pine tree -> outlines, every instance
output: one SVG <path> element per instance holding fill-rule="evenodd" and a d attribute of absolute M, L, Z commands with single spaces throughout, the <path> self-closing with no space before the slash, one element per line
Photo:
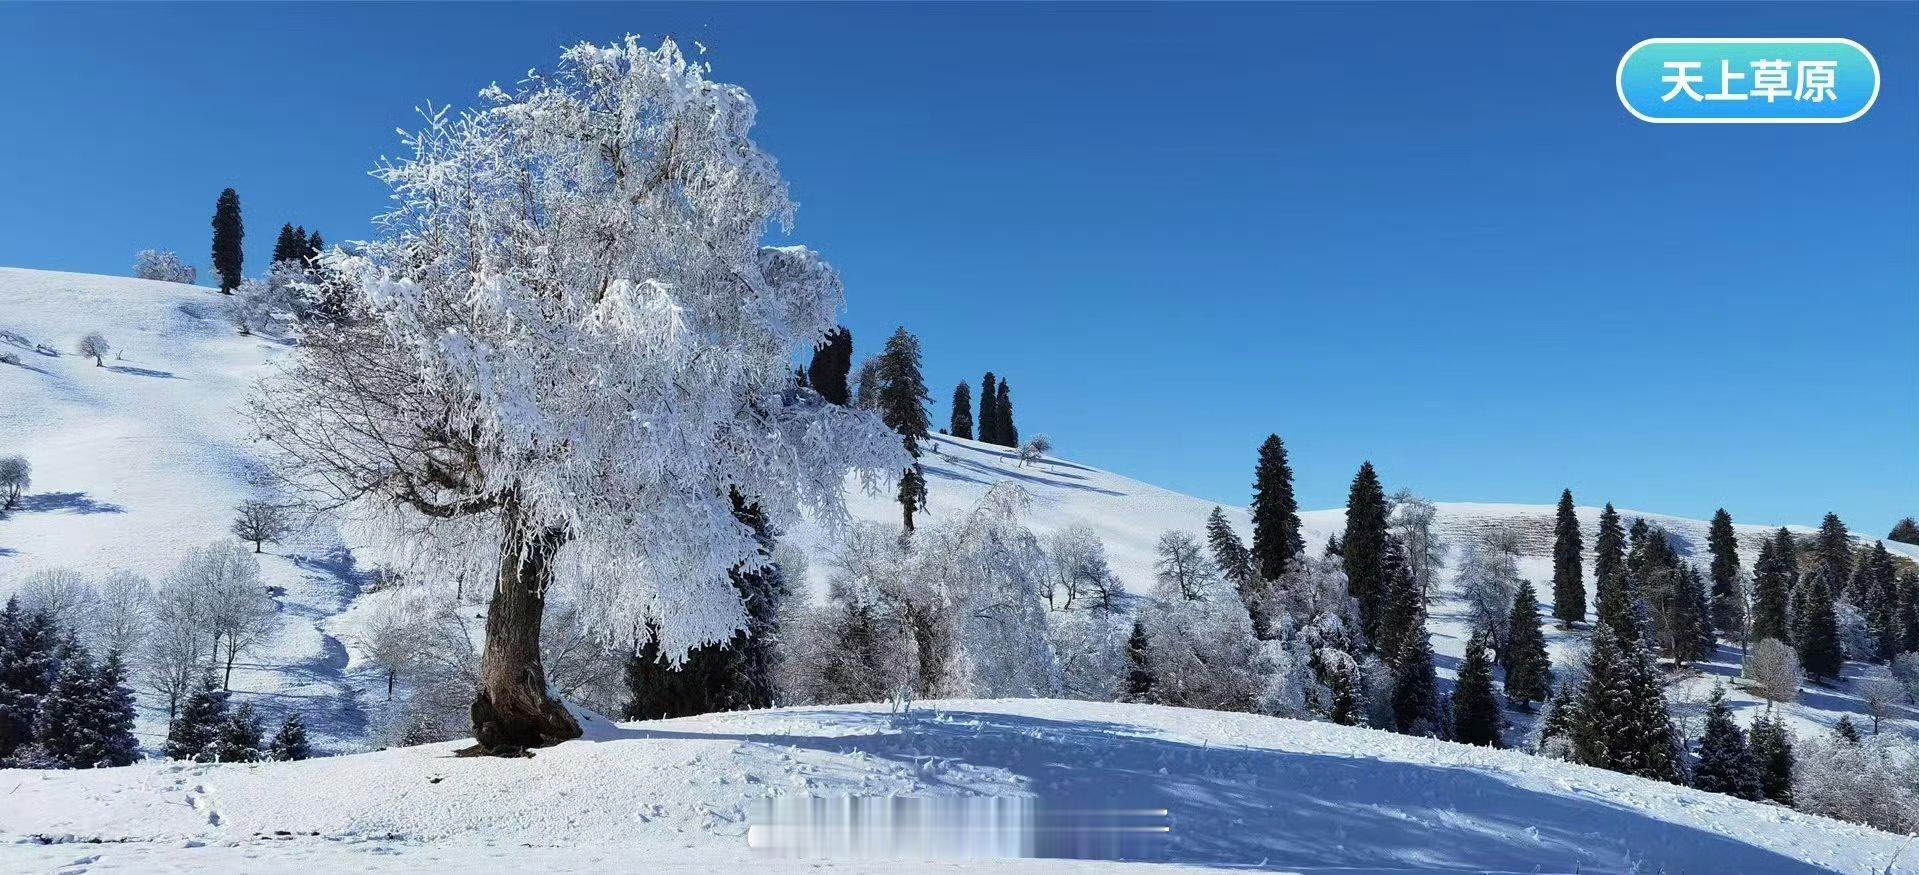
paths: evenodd
<path fill-rule="evenodd" d="M 1835 741 L 1853 745 L 1861 744 L 1862 736 L 1849 715 L 1842 715 L 1838 722 L 1834 726 L 1832 732 Z"/>
<path fill-rule="evenodd" d="M 58 635 L 53 623 L 44 613 L 27 614 L 20 610 L 16 601 L 10 598 L 0 616 L 0 762 L 11 757 L 20 748 L 33 742 L 35 735 L 35 725 L 42 702 L 53 689 L 59 667 L 57 655 Z"/>
<path fill-rule="evenodd" d="M 1613 624 L 1616 631 L 1632 621 L 1632 602 L 1626 590 L 1625 578 L 1625 535 L 1620 523 L 1620 517 L 1609 502 L 1602 511 L 1595 546 L 1596 617 L 1598 622 Z"/>
<path fill-rule="evenodd" d="M 1564 627 L 1584 621 L 1586 612 L 1586 596 L 1583 572 L 1583 539 L 1576 514 L 1573 496 L 1569 489 L 1564 489 L 1557 507 L 1553 556 L 1553 586 L 1554 604 L 1553 615 Z"/>
<path fill-rule="evenodd" d="M 1368 460 L 1362 464 L 1349 489 L 1345 533 L 1341 542 L 1349 594 L 1358 602 L 1361 628 L 1368 641 L 1376 640 L 1380 633 L 1379 627 L 1384 587 L 1382 580 L 1386 535 L 1386 503 L 1382 485 L 1373 466 Z"/>
<path fill-rule="evenodd" d="M 318 258 L 325 252 L 326 244 L 320 233 L 316 230 L 309 235 L 306 242 L 306 261 L 310 267 L 316 265 Z"/>
<path fill-rule="evenodd" d="M 1126 650 L 1128 670 L 1125 702 L 1149 703 L 1154 700 L 1155 681 L 1151 665 L 1150 644 L 1145 628 L 1140 621 L 1135 620 Z"/>
<path fill-rule="evenodd" d="M 1896 588 L 1896 598 L 1901 637 L 1901 652 L 1919 651 L 1919 574 L 1907 572 L 1899 576 Z"/>
<path fill-rule="evenodd" d="M 1392 700 L 1396 732 L 1412 735 L 1436 735 L 1440 727 L 1436 675 L 1429 633 L 1425 628 L 1422 617 L 1418 628 L 1409 638 L 1395 667 Z"/>
<path fill-rule="evenodd" d="M 949 423 L 949 432 L 952 436 L 972 440 L 974 422 L 970 387 L 965 381 L 961 381 L 954 390 Z"/>
<path fill-rule="evenodd" d="M 1763 798 L 1788 806 L 1794 805 L 1793 786 L 1793 773 L 1795 762 L 1791 735 L 1781 718 L 1772 713 L 1769 705 L 1767 713 L 1754 721 L 1750 734 L 1750 750 L 1758 774 L 1760 793 Z"/>
<path fill-rule="evenodd" d="M 1919 545 L 1919 522 L 1910 516 L 1898 522 L 1889 533 L 1887 539 L 1908 544 Z"/>
<path fill-rule="evenodd" d="M 219 681 L 212 673 L 208 673 L 200 686 L 187 699 L 170 727 L 164 751 L 168 758 L 178 760 L 198 760 L 211 759 L 216 753 L 221 730 L 227 721 L 227 702 L 229 694 L 221 688 Z"/>
<path fill-rule="evenodd" d="M 1576 762 L 1676 784 L 1682 777 L 1677 741 L 1666 707 L 1661 678 L 1650 653 L 1637 637 L 1622 636 L 1602 619 L 1592 637 L 1587 679 L 1579 697 L 1578 721 L 1574 731 L 1573 753 Z"/>
<path fill-rule="evenodd" d="M 1269 631 L 1263 587 L 1252 569 L 1251 555 L 1226 517 L 1222 508 L 1215 506 L 1207 518 L 1206 529 L 1208 545 L 1215 565 L 1226 580 L 1233 584 L 1239 597 L 1246 606 L 1253 623 L 1256 636 L 1264 639 Z"/>
<path fill-rule="evenodd" d="M 1019 432 L 1014 419 L 1013 405 L 1010 398 L 1009 382 L 1002 376 L 998 384 L 995 411 L 997 421 L 995 432 L 998 443 L 1004 446 L 1017 448 L 1020 444 Z"/>
<path fill-rule="evenodd" d="M 297 235 L 291 222 L 283 225 L 276 240 L 272 257 L 272 263 L 276 264 L 284 262 L 303 262 L 307 255 L 304 235 Z"/>
<path fill-rule="evenodd" d="M 1264 581 L 1278 580 L 1305 550 L 1293 487 L 1293 475 L 1282 440 L 1274 433 L 1266 439 L 1259 449 L 1252 506 L 1253 534 L 1251 551 L 1255 570 Z"/>
<path fill-rule="evenodd" d="M 212 260 L 222 293 L 231 294 L 240 284 L 242 280 L 244 230 L 239 199 L 234 189 L 228 187 L 219 196 L 212 222 L 213 231 Z"/>
<path fill-rule="evenodd" d="M 1710 698 L 1696 763 L 1694 767 L 1692 785 L 1701 790 L 1726 794 L 1755 801 L 1764 798 L 1760 772 L 1744 733 L 1733 720 L 1730 709 L 1724 699 L 1724 687 L 1715 686 Z"/>
<path fill-rule="evenodd" d="M 1853 553 L 1848 532 L 1844 524 L 1836 514 L 1829 512 L 1824 518 L 1814 542 L 1814 552 L 1816 559 L 1816 570 L 1823 572 L 1829 589 L 1826 594 L 1829 601 L 1837 598 L 1851 575 L 1853 558 Z"/>
<path fill-rule="evenodd" d="M 1891 556 L 1882 542 L 1875 541 L 1871 549 L 1857 565 L 1854 576 L 1862 579 L 1856 584 L 1858 605 L 1865 615 L 1877 646 L 1877 660 L 1889 661 L 1900 652 L 1904 637 L 1904 632 L 1897 589 L 1896 570 Z"/>
<path fill-rule="evenodd" d="M 1350 726 L 1360 725 L 1364 716 L 1359 682 L 1345 665 L 1333 666 L 1321 665 L 1319 675 L 1329 690 L 1329 700 L 1326 712 L 1326 719 L 1334 724 Z"/>
<path fill-rule="evenodd" d="M 1761 542 L 1760 550 L 1754 565 L 1752 619 L 1750 636 L 1753 641 L 1772 639 L 1787 642 L 1791 641 L 1790 626 L 1790 583 L 1785 567 L 1779 559 L 1772 538 Z"/>
<path fill-rule="evenodd" d="M 268 750 L 270 759 L 278 761 L 295 761 L 307 759 L 311 756 L 311 748 L 305 727 L 297 714 L 289 714 L 271 739 Z"/>
<path fill-rule="evenodd" d="M 853 343 L 850 331 L 842 326 L 837 326 L 826 334 L 815 349 L 807 372 L 808 384 L 828 402 L 840 406 L 848 406 L 851 400 L 848 377 L 851 372 L 853 356 Z"/>
<path fill-rule="evenodd" d="M 998 434 L 999 417 L 997 411 L 997 383 L 995 375 L 989 371 L 983 375 L 977 422 L 979 442 L 996 445 L 1002 444 Z"/>
<path fill-rule="evenodd" d="M 55 683 L 41 700 L 35 727 L 35 740 L 43 751 L 61 768 L 91 768 L 101 763 L 107 753 L 103 737 L 99 732 L 102 715 L 97 710 L 103 704 L 97 670 L 90 655 L 84 647 L 69 643 L 63 650 Z"/>
<path fill-rule="evenodd" d="M 1547 704 L 1541 720 L 1537 746 L 1534 753 L 1544 756 L 1549 756 L 1571 744 L 1580 722 L 1578 711 L 1578 699 L 1570 684 L 1560 684 L 1555 688 L 1551 699 Z"/>
<path fill-rule="evenodd" d="M 1457 679 L 1452 701 L 1453 723 L 1452 737 L 1454 741 L 1482 746 L 1501 747 L 1502 720 L 1494 694 L 1491 662 L 1489 657 L 1490 641 L 1485 629 L 1476 629 L 1469 639 Z"/>
<path fill-rule="evenodd" d="M 1396 664 L 1404 648 L 1423 628 L 1426 611 L 1424 594 L 1415 577 L 1403 545 L 1398 538 L 1389 536 L 1387 540 L 1383 583 L 1385 591 L 1382 601 L 1379 636 L 1374 640 L 1376 652 L 1390 664 Z"/>
<path fill-rule="evenodd" d="M 878 360 L 878 407 L 882 420 L 903 438 L 906 450 L 916 461 L 920 454 L 920 442 L 929 439 L 930 421 L 924 405 L 931 398 L 925 386 L 921 368 L 921 349 L 918 339 L 901 327 L 888 340 Z M 917 461 L 902 474 L 898 495 L 905 531 L 913 531 L 915 512 L 925 509 L 926 485 L 919 465 Z"/>
<path fill-rule="evenodd" d="M 102 765 L 117 766 L 131 765 L 139 759 L 139 743 L 134 733 L 137 716 L 137 707 L 134 693 L 126 684 L 128 670 L 118 651 L 111 651 L 100 669 L 97 688 L 99 697 L 99 705 L 96 710 L 103 751 Z"/>
<path fill-rule="evenodd" d="M 1844 660 L 1830 588 L 1828 571 L 1823 566 L 1806 579 L 1801 587 L 1804 592 L 1796 607 L 1793 641 L 1798 651 L 1803 668 L 1809 677 L 1836 681 L 1840 675 Z"/>
<path fill-rule="evenodd" d="M 1712 555 L 1711 572 L 1711 614 L 1714 628 L 1728 638 L 1740 638 L 1744 628 L 1743 605 L 1737 587 L 1740 561 L 1732 520 L 1729 513 L 1722 508 L 1716 511 L 1709 528 L 1708 545 Z"/>
<path fill-rule="evenodd" d="M 1506 698 L 1516 707 L 1529 710 L 1533 702 L 1545 700 L 1551 685 L 1551 667 L 1534 588 L 1531 582 L 1522 580 L 1515 596 L 1508 622 L 1508 638 L 1504 687 Z"/>
<path fill-rule="evenodd" d="M 262 758 L 264 727 L 251 702 L 241 705 L 219 726 L 212 754 L 217 762 L 256 762 Z"/>

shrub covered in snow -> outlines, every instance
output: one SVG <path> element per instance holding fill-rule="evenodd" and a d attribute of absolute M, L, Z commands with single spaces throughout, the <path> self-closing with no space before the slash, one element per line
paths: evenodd
<path fill-rule="evenodd" d="M 196 281 L 196 269 L 181 262 L 177 255 L 171 251 L 147 249 L 137 253 L 134 268 L 134 276 L 143 279 L 192 284 Z"/>

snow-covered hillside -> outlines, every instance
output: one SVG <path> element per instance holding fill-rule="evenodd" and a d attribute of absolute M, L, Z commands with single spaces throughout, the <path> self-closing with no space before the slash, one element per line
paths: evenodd
<path fill-rule="evenodd" d="M 1136 837 L 1134 858 L 1186 864 L 1194 869 L 1305 872 L 1863 873 L 1885 871 L 1905 841 L 1896 836 L 1791 811 L 1519 754 L 1320 723 L 1152 706 L 1029 700 L 925 702 L 903 717 L 872 706 L 775 710 L 619 725 L 590 720 L 588 736 L 519 760 L 454 758 L 449 743 L 296 763 L 248 765 L 151 764 L 88 772 L 0 772 L 0 867 L 10 871 L 114 872 L 467 871 L 817 872 L 820 861 L 775 857 L 748 849 L 748 806 L 763 797 L 1015 797 L 1034 807 L 1037 827 L 1092 819 L 1086 812 L 1125 811 L 1124 822 L 1169 829 Z M 832 872 L 956 871 L 960 862 L 833 861 Z M 965 867 L 1007 872 L 1090 871 L 1092 864 L 1003 859 Z M 1040 853 L 1070 854 L 1060 836 L 1035 834 Z M 1919 872 L 1905 858 L 1892 872 Z"/>

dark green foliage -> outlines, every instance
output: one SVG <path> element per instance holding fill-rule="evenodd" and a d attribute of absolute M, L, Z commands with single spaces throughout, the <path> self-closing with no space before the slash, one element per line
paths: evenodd
<path fill-rule="evenodd" d="M 1551 687 L 1551 667 L 1534 588 L 1530 581 L 1521 581 L 1508 620 L 1508 635 L 1504 689 L 1508 701 L 1521 709 L 1529 709 L 1532 703 L 1543 700 Z"/>
<path fill-rule="evenodd" d="M 1423 616 L 1419 628 L 1406 642 L 1398 661 L 1394 666 L 1394 684 L 1392 695 L 1395 730 L 1403 734 L 1437 736 L 1442 728 L 1437 699 L 1437 684 L 1429 633 L 1424 629 Z"/>
<path fill-rule="evenodd" d="M 1489 637 L 1484 630 L 1475 630 L 1467 645 L 1452 699 L 1452 739 L 1462 743 L 1501 748 L 1502 718 L 1494 695 Z"/>
<path fill-rule="evenodd" d="M 1654 626 L 1660 646 L 1677 666 L 1709 658 L 1717 644 L 1710 626 L 1710 612 L 1706 589 L 1696 567 L 1682 563 L 1650 570 L 1640 590 L 1654 607 Z"/>
<path fill-rule="evenodd" d="M 979 411 L 977 420 L 978 440 L 984 443 L 997 445 L 1003 443 L 998 436 L 999 417 L 997 411 L 997 383 L 995 375 L 989 371 L 983 377 L 979 405 Z"/>
<path fill-rule="evenodd" d="M 1901 629 L 1901 652 L 1919 651 L 1919 574 L 1908 572 L 1899 577 L 1896 587 L 1897 612 L 1898 622 Z"/>
<path fill-rule="evenodd" d="M 97 687 L 99 702 L 96 712 L 98 721 L 96 731 L 102 738 L 103 754 L 102 765 L 113 766 L 130 765 L 139 759 L 139 743 L 134 733 L 137 711 L 134 693 L 127 685 L 128 669 L 118 651 L 110 652 L 106 661 L 101 665 Z"/>
<path fill-rule="evenodd" d="M 897 499 L 902 508 L 902 522 L 904 530 L 910 532 L 915 529 L 915 513 L 926 510 L 927 488 L 921 465 L 915 464 L 903 472 L 900 480 Z"/>
<path fill-rule="evenodd" d="M 772 707 L 775 695 L 774 671 L 781 610 L 789 589 L 780 566 L 771 562 L 777 539 L 762 508 L 736 492 L 732 494 L 734 517 L 753 531 L 764 566 L 753 568 L 746 562 L 734 567 L 728 575 L 747 615 L 747 627 L 722 643 L 708 643 L 691 649 L 676 667 L 661 651 L 654 635 L 626 663 L 626 679 L 630 698 L 626 708 L 626 720 L 662 719 L 717 712 Z"/>
<path fill-rule="evenodd" d="M 307 759 L 311 756 L 311 748 L 305 727 L 297 714 L 290 714 L 282 723 L 269 744 L 268 752 L 271 759 L 279 761 L 295 761 Z"/>
<path fill-rule="evenodd" d="M 1818 564 L 1829 572 L 1829 579 L 1833 581 L 1845 581 L 1850 575 L 1853 552 L 1847 528 L 1837 515 L 1829 512 L 1823 519 L 1815 540 L 1814 549 Z"/>
<path fill-rule="evenodd" d="M 1384 581 L 1385 591 L 1382 603 L 1379 634 L 1373 642 L 1379 655 L 1390 664 L 1397 664 L 1406 645 L 1423 630 L 1426 611 L 1424 597 L 1399 539 L 1388 536 L 1384 564 Z"/>
<path fill-rule="evenodd" d="M 1382 485 L 1370 461 L 1363 463 L 1353 480 L 1349 490 L 1345 533 L 1341 541 L 1349 594 L 1358 602 L 1361 628 L 1368 641 L 1378 638 L 1384 590 L 1383 581 L 1386 533 L 1386 503 Z"/>
<path fill-rule="evenodd" d="M 996 442 L 1007 447 L 1018 447 L 1020 443 L 1019 432 L 1014 419 L 1013 405 L 1010 396 L 1009 382 L 1002 377 L 998 385 L 995 412 L 997 419 L 995 430 Z"/>
<path fill-rule="evenodd" d="M 1206 527 L 1207 540 L 1214 563 L 1226 580 L 1234 585 L 1252 620 L 1256 636 L 1263 639 L 1270 633 L 1266 612 L 1265 588 L 1253 570 L 1251 555 L 1226 517 L 1222 508 L 1215 506 L 1208 517 Z"/>
<path fill-rule="evenodd" d="M 1755 720 L 1750 731 L 1750 748 L 1758 776 L 1761 797 L 1788 806 L 1794 805 L 1792 774 L 1795 760 L 1791 735 L 1781 718 L 1771 712 L 1769 706 L 1768 713 Z"/>
<path fill-rule="evenodd" d="M 255 762 L 263 759 L 264 729 L 261 720 L 250 701 L 235 709 L 219 727 L 211 758 L 219 762 Z"/>
<path fill-rule="evenodd" d="M 1811 574 L 1801 585 L 1801 597 L 1796 600 L 1793 642 L 1798 651 L 1803 668 L 1808 677 L 1833 681 L 1839 678 L 1844 660 L 1842 646 L 1839 639 L 1829 575 L 1823 566 Z"/>
<path fill-rule="evenodd" d="M 244 230 L 239 199 L 234 189 L 228 187 L 219 196 L 213 218 L 212 262 L 219 279 L 220 292 L 231 294 L 242 282 Z"/>
<path fill-rule="evenodd" d="M 972 439 L 974 422 L 970 386 L 962 380 L 955 388 L 952 399 L 948 433 L 958 438 Z"/>
<path fill-rule="evenodd" d="M 131 765 L 138 757 L 138 743 L 132 732 L 136 715 L 132 692 L 125 687 L 125 667 L 116 653 L 104 665 L 97 665 L 84 647 L 71 644 L 64 646 L 57 681 L 42 701 L 36 724 L 36 739 L 43 765 L 62 768 L 88 768 Z"/>
<path fill-rule="evenodd" d="M 1799 545 L 1797 541 L 1784 526 L 1776 531 L 1773 539 L 1776 554 L 1791 575 L 1796 579 L 1801 573 L 1799 561 Z"/>
<path fill-rule="evenodd" d="M 1896 523 L 1888 535 L 1889 540 L 1910 544 L 1919 545 L 1919 522 L 1910 516 Z"/>
<path fill-rule="evenodd" d="M 229 694 L 221 688 L 219 680 L 209 672 L 199 688 L 189 695 L 170 727 L 164 750 L 165 756 L 177 760 L 199 760 L 210 759 L 215 755 L 222 728 L 227 722 L 227 703 Z"/>
<path fill-rule="evenodd" d="M 1625 574 L 1625 534 L 1618 514 L 1609 502 L 1602 511 L 1595 545 L 1596 620 L 1601 623 L 1612 623 L 1616 629 L 1624 628 L 1632 622 L 1632 601 L 1626 589 Z"/>
<path fill-rule="evenodd" d="M 1576 762 L 1677 784 L 1683 778 L 1677 736 L 1671 724 L 1663 693 L 1663 682 L 1650 653 L 1638 638 L 1621 636 L 1603 619 L 1594 632 L 1588 664 L 1588 676 L 1579 698 L 1578 719 L 1573 735 L 1573 754 Z"/>
<path fill-rule="evenodd" d="M 848 406 L 851 400 L 848 377 L 851 372 L 853 355 L 853 343 L 850 331 L 842 326 L 837 326 L 826 334 L 815 349 L 807 371 L 807 383 L 828 402 L 840 406 Z"/>
<path fill-rule="evenodd" d="M 1149 640 L 1144 625 L 1135 619 L 1127 646 L 1126 653 L 1128 669 L 1125 702 L 1148 703 L 1153 701 L 1155 684 L 1151 663 Z"/>
<path fill-rule="evenodd" d="M 57 631 L 49 618 L 42 613 L 24 614 L 12 598 L 0 612 L 0 761 L 12 757 L 18 749 L 33 742 L 35 725 L 42 702 L 53 689 L 59 668 Z"/>
<path fill-rule="evenodd" d="M 1278 580 L 1304 550 L 1293 483 L 1293 475 L 1282 440 L 1275 434 L 1269 436 L 1259 448 L 1252 506 L 1253 530 L 1252 557 L 1254 569 L 1263 580 Z"/>
<path fill-rule="evenodd" d="M 930 397 L 925 385 L 921 369 L 921 349 L 918 339 L 901 327 L 888 340 L 878 360 L 877 379 L 878 407 L 882 420 L 903 438 L 907 450 L 916 460 L 920 453 L 920 442 L 929 438 L 930 421 L 925 406 Z M 916 462 L 903 473 L 899 485 L 898 500 L 901 505 L 904 528 L 908 531 L 914 529 L 914 513 L 925 508 L 926 484 L 919 466 Z"/>
<path fill-rule="evenodd" d="M 1752 607 L 1751 639 L 1755 641 L 1771 639 L 1787 642 L 1791 641 L 1790 624 L 1790 611 L 1791 577 L 1783 562 L 1779 560 L 1774 541 L 1770 539 L 1762 542 L 1754 567 Z"/>
<path fill-rule="evenodd" d="M 1728 638 L 1740 638 L 1744 626 L 1743 603 L 1737 588 L 1740 562 L 1732 520 L 1728 512 L 1722 508 L 1716 511 L 1709 528 L 1708 545 L 1713 558 L 1710 569 L 1712 627 Z"/>
<path fill-rule="evenodd" d="M 1732 719 L 1731 711 L 1724 700 L 1724 688 L 1716 686 L 1712 691 L 1691 784 L 1701 790 L 1726 794 L 1755 801 L 1764 798 L 1761 777 L 1745 734 Z"/>
<path fill-rule="evenodd" d="M 1850 715 L 1842 715 L 1838 722 L 1834 725 L 1832 733 L 1835 741 L 1848 744 L 1857 745 L 1861 743 L 1862 737 Z"/>
<path fill-rule="evenodd" d="M 306 260 L 310 267 L 316 265 L 318 257 L 325 252 L 326 244 L 319 232 L 316 230 L 309 235 L 307 240 Z"/>
<path fill-rule="evenodd" d="M 1874 542 L 1872 549 L 1864 552 L 1854 569 L 1853 580 L 1849 585 L 1850 596 L 1865 616 L 1877 648 L 1875 655 L 1881 661 L 1890 660 L 1900 652 L 1905 631 L 1901 616 L 1895 566 L 1883 542 Z"/>
<path fill-rule="evenodd" d="M 1578 698 L 1570 684 L 1561 684 L 1554 689 L 1552 698 L 1546 706 L 1541 719 L 1537 748 L 1534 752 L 1541 755 L 1552 755 L 1558 750 L 1568 750 L 1580 723 L 1578 712 Z"/>
<path fill-rule="evenodd" d="M 303 228 L 297 230 L 290 224 L 285 224 L 277 237 L 272 257 L 272 263 L 290 262 L 303 265 L 308 262 L 311 252 L 307 237 Z"/>
<path fill-rule="evenodd" d="M 1364 717 L 1362 702 L 1362 684 L 1348 665 L 1343 663 L 1338 665 L 1318 665 L 1315 670 L 1330 691 L 1330 700 L 1327 707 L 1326 716 L 1328 721 L 1339 725 L 1356 726 L 1362 724 Z"/>
<path fill-rule="evenodd" d="M 839 692 L 845 702 L 867 702 L 883 700 L 892 692 L 882 668 L 886 649 L 882 636 L 887 634 L 881 627 L 877 613 L 873 606 L 861 600 L 848 600 L 837 606 L 838 615 L 832 619 L 831 632 L 833 639 L 828 663 L 822 667 L 822 676 L 828 687 Z"/>
<path fill-rule="evenodd" d="M 1586 614 L 1586 596 L 1583 572 L 1583 538 L 1577 518 L 1573 496 L 1569 488 L 1562 492 L 1556 511 L 1553 574 L 1554 617 L 1566 625 L 1582 622 Z"/>

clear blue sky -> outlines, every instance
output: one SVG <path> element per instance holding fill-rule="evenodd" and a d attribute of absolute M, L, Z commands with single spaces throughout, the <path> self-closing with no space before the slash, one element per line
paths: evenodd
<path fill-rule="evenodd" d="M 478 88 L 553 62 L 562 44 L 638 33 L 704 41 L 718 78 L 747 86 L 762 106 L 757 138 L 781 160 L 801 207 L 794 239 L 822 249 L 844 273 L 861 356 L 901 323 L 922 336 L 940 423 L 953 385 L 989 369 L 1009 376 L 1023 433 L 1050 433 L 1063 455 L 1229 504 L 1247 501 L 1255 447 L 1269 431 L 1287 439 L 1306 508 L 1338 505 L 1359 462 L 1371 458 L 1387 481 L 1440 499 L 1550 503 L 1566 485 L 1582 500 L 1702 517 L 1723 504 L 1739 521 L 1813 523 L 1829 508 L 1874 535 L 1919 506 L 1919 4 L 1860 5 L 832 6 L 0 5 L 0 69 L 11 83 L 0 141 L 0 265 L 124 274 L 137 248 L 171 248 L 204 266 L 214 197 L 230 184 L 244 200 L 250 270 L 261 266 L 282 221 L 301 223 L 336 241 L 367 236 L 385 193 L 366 173 L 423 101 L 467 103 Z M 1651 126 L 1632 119 L 1616 101 L 1612 77 L 1621 52 L 1646 36 L 1851 36 L 1875 52 L 1887 83 L 1869 116 L 1844 126 Z"/>

